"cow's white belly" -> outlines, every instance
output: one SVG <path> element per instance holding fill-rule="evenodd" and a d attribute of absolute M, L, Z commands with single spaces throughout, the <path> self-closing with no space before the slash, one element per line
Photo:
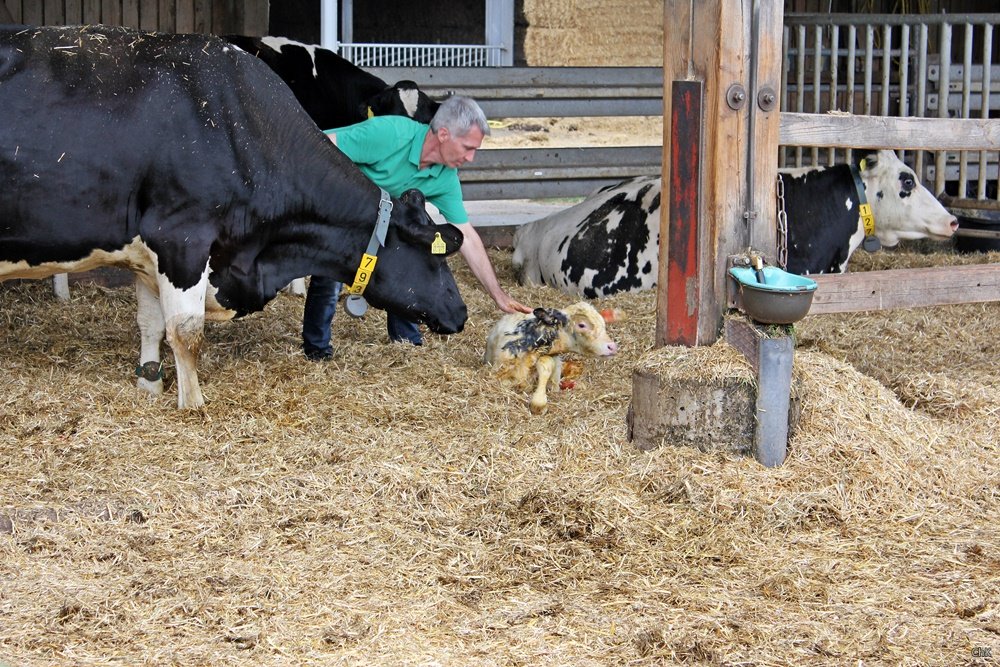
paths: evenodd
<path fill-rule="evenodd" d="M 78 260 L 63 262 L 44 262 L 33 266 L 26 261 L 10 262 L 0 262 L 0 281 L 12 279 L 42 279 L 63 273 L 77 273 L 108 266 L 122 268 L 133 272 L 155 295 L 159 295 L 157 255 L 137 237 L 132 242 L 119 250 L 112 251 L 94 250 L 88 256 Z M 216 321 L 224 321 L 232 319 L 235 315 L 235 311 L 222 307 L 214 297 L 216 291 L 210 284 L 206 293 L 205 314 L 207 320 Z"/>
<path fill-rule="evenodd" d="M 56 274 L 82 272 L 106 266 L 115 266 L 139 273 L 145 273 L 155 277 L 156 269 L 155 255 L 136 237 L 131 243 L 119 250 L 114 251 L 94 250 L 88 256 L 78 260 L 63 262 L 44 262 L 33 266 L 26 261 L 10 262 L 0 262 L 0 279 L 38 279 L 50 277 Z"/>

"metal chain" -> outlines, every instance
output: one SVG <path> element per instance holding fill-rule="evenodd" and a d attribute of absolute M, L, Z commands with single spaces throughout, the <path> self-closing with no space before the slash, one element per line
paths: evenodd
<path fill-rule="evenodd" d="M 777 179 L 777 261 L 780 268 L 785 269 L 787 265 L 788 247 L 787 248 L 788 241 L 787 236 L 788 232 L 787 219 L 787 215 L 785 209 L 785 196 L 782 176 L 779 172 Z"/>

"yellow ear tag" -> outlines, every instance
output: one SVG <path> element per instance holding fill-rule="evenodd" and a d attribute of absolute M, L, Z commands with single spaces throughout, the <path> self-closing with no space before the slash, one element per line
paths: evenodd
<path fill-rule="evenodd" d="M 441 255 L 446 254 L 447 250 L 446 245 L 441 236 L 439 232 L 437 232 L 433 241 L 431 245 L 431 253 L 437 255 Z"/>
<path fill-rule="evenodd" d="M 867 166 L 866 158 L 859 161 L 859 170 L 861 171 L 865 171 Z"/>
<path fill-rule="evenodd" d="M 373 118 L 375 114 L 374 113 L 370 106 L 368 107 L 367 108 L 367 118 Z"/>

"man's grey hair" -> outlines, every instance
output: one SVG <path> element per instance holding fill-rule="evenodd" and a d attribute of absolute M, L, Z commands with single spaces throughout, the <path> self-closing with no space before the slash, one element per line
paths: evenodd
<path fill-rule="evenodd" d="M 430 123 L 430 128 L 434 133 L 444 126 L 450 133 L 457 137 L 464 137 L 474 126 L 478 127 L 485 136 L 490 134 L 490 129 L 485 114 L 481 108 L 472 98 L 454 95 L 442 102 Z"/>

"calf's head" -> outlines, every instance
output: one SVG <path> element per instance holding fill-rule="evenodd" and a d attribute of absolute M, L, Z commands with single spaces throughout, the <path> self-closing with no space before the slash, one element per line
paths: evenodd
<path fill-rule="evenodd" d="M 920 182 L 913 170 L 908 167 L 891 150 L 880 150 L 862 154 L 861 175 L 875 221 L 875 233 L 883 246 L 890 247 L 897 245 L 900 240 L 928 238 L 943 240 L 952 236 L 958 227 L 958 222 Z"/>
<path fill-rule="evenodd" d="M 557 350 L 553 345 L 553 352 L 571 352 L 588 356 L 614 356 L 617 352 L 618 346 L 609 336 L 606 329 L 606 319 L 593 306 L 586 302 L 581 301 L 564 309 L 567 322 L 562 329 L 564 333 L 557 344 L 561 349 Z"/>
<path fill-rule="evenodd" d="M 461 332 L 467 319 L 467 310 L 445 257 L 460 249 L 464 236 L 460 229 L 451 224 L 435 225 L 427 214 L 423 195 L 418 190 L 409 190 L 402 195 L 392 212 L 384 246 L 378 253 L 377 263 L 363 296 L 373 305 L 408 319 L 424 322 L 435 333 L 449 334 Z"/>

